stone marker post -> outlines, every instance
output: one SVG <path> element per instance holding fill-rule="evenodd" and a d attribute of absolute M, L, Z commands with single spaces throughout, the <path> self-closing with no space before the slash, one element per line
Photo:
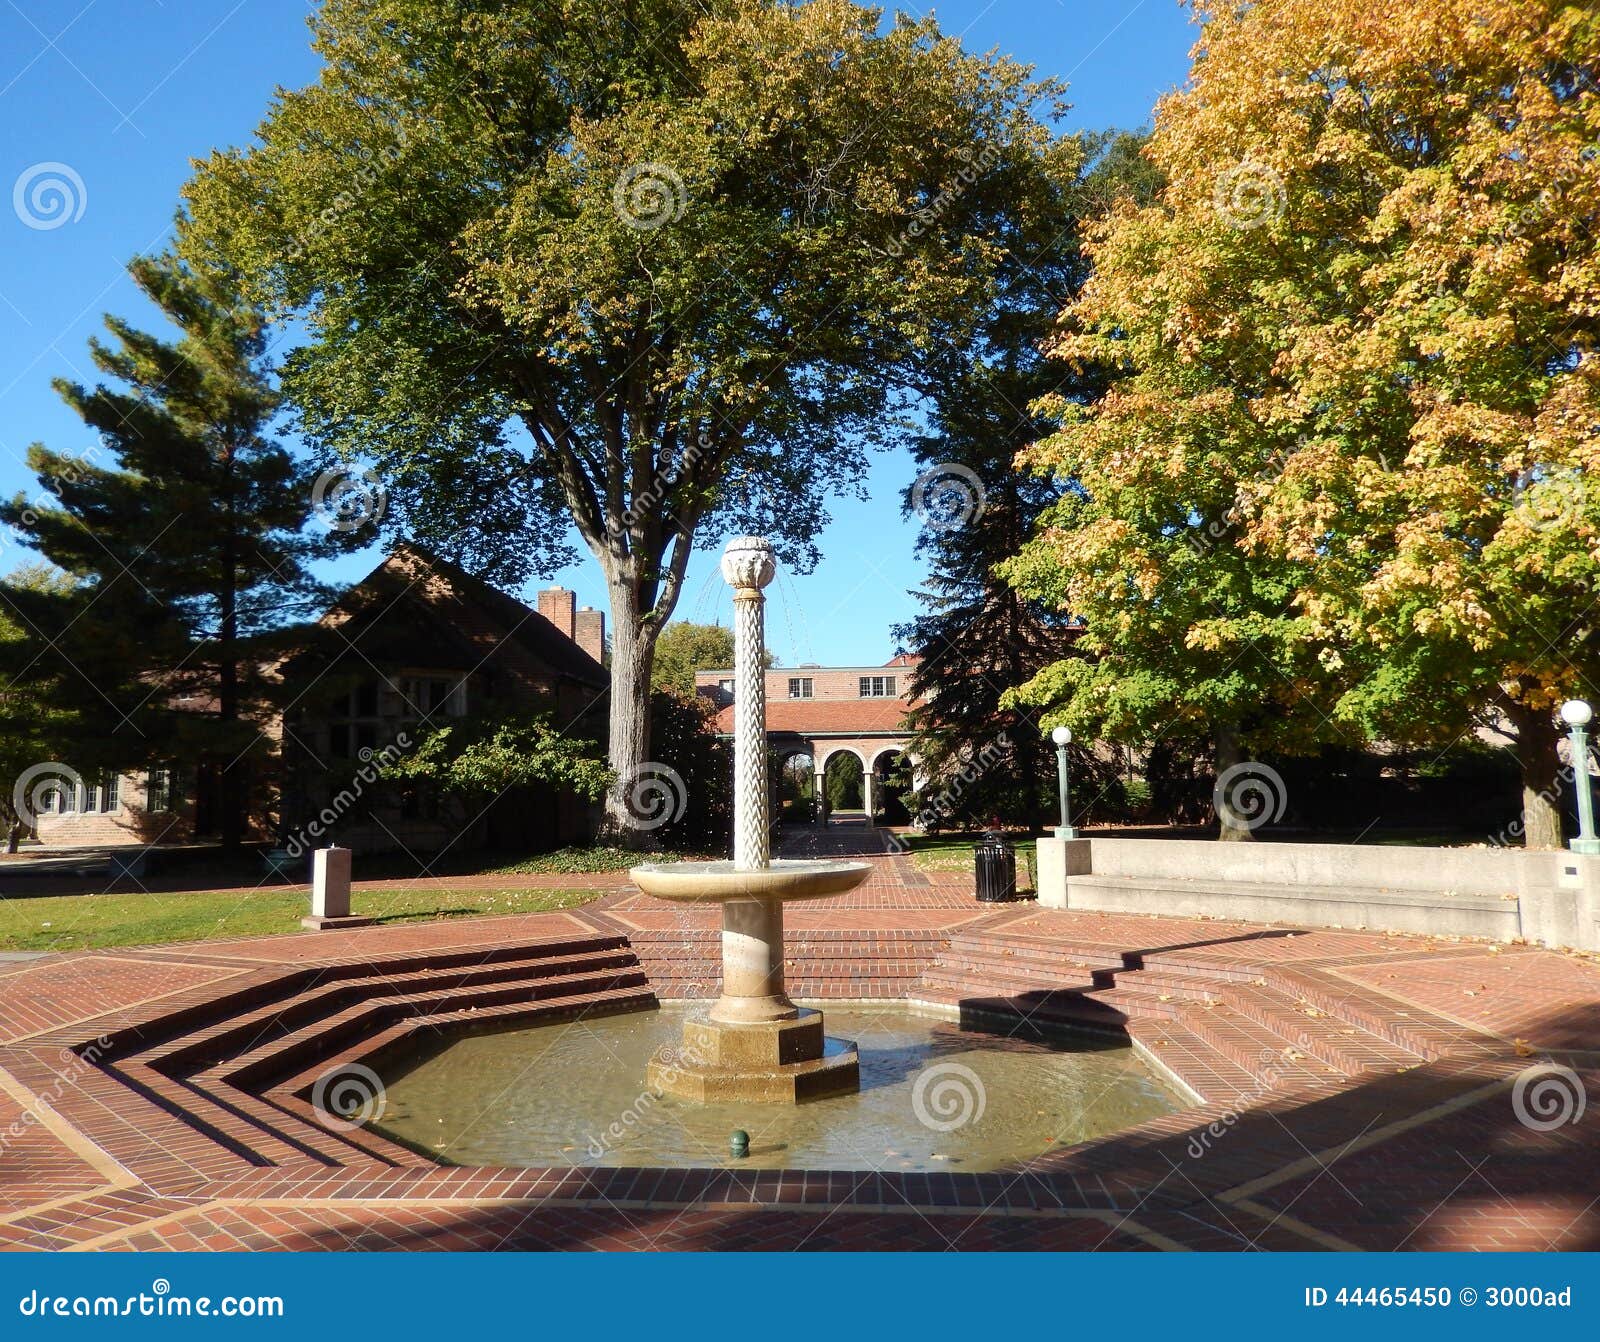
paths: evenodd
<path fill-rule="evenodd" d="M 315 930 L 364 926 L 376 921 L 369 917 L 356 917 L 351 914 L 351 882 L 352 860 L 351 850 L 337 847 L 315 850 L 313 857 L 312 907 L 310 914 L 302 919 L 302 926 Z"/>

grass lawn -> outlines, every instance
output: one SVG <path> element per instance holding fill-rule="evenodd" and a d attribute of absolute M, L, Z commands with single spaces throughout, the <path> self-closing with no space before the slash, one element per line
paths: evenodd
<path fill-rule="evenodd" d="M 242 895 L 238 892 L 132 893 L 0 898 L 0 950 L 58 951 L 297 932 L 310 903 L 305 887 L 267 887 Z M 596 898 L 600 891 L 582 888 L 525 890 L 417 888 L 365 890 L 357 883 L 353 893 L 353 911 L 387 924 L 440 918 L 540 912 L 577 906 Z"/>
<path fill-rule="evenodd" d="M 980 836 L 970 834 L 926 835 L 904 833 L 898 836 L 910 851 L 914 863 L 918 869 L 927 872 L 958 872 L 972 875 L 974 871 L 973 847 Z M 1035 888 L 1033 875 L 1035 868 L 1035 840 L 1013 840 L 1017 856 L 1017 883 L 1019 892 L 1032 892 Z"/>

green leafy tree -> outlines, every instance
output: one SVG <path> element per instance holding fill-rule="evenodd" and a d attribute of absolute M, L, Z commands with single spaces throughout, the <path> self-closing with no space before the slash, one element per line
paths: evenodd
<path fill-rule="evenodd" d="M 533 5 L 482 0 L 442 7 L 430 0 L 326 0 L 312 22 L 325 69 L 314 86 L 280 94 L 250 149 L 214 154 L 188 188 L 181 247 L 195 261 L 244 279 L 275 313 L 298 313 L 310 337 L 288 362 L 285 381 L 309 438 L 348 456 L 375 460 L 390 491 L 392 523 L 508 586 L 566 557 L 564 514 L 604 570 L 612 620 L 609 762 L 625 778 L 650 758 L 649 686 L 657 637 L 675 608 L 692 545 L 735 529 L 771 535 L 787 563 L 809 565 L 830 493 L 859 487 L 867 449 L 895 431 L 894 405 L 929 375 L 930 353 L 963 336 L 983 306 L 1002 247 L 971 222 L 1016 207 L 1062 168 L 1062 149 L 1031 111 L 1058 92 L 1009 60 L 971 56 L 934 26 L 836 0 L 774 5 L 763 0 L 579 0 Z M 639 830 L 618 791 L 608 799 L 609 824 L 624 837 Z"/>
<path fill-rule="evenodd" d="M 113 343 L 91 340 L 92 361 L 111 381 L 92 388 L 58 379 L 56 389 L 99 441 L 78 456 L 33 444 L 27 457 L 44 493 L 0 504 L 0 520 L 77 582 L 70 592 L 9 593 L 9 600 L 35 642 L 32 674 L 51 680 L 99 718 L 121 768 L 168 758 L 207 759 L 218 766 L 220 828 L 224 846 L 237 846 L 242 834 L 248 771 L 273 748 L 265 727 L 280 689 L 263 672 L 287 623 L 313 610 L 325 594 L 308 573 L 307 561 L 332 549 L 337 533 L 308 531 L 315 505 L 311 471 L 265 433 L 279 403 L 265 362 L 266 324 L 261 314 L 170 258 L 139 258 L 130 267 L 135 282 L 181 333 L 172 341 L 107 317 Z"/>
<path fill-rule="evenodd" d="M 493 797 L 514 788 L 545 786 L 575 793 L 591 801 L 598 801 L 610 787 L 614 776 L 601 759 L 594 743 L 570 737 L 552 727 L 547 713 L 487 713 L 431 729 L 413 748 L 383 769 L 383 778 L 428 784 L 444 794 L 478 799 Z"/>
<path fill-rule="evenodd" d="M 1155 169 L 1138 153 L 1143 137 L 1112 131 L 1085 137 L 1083 172 L 1037 212 L 995 221 L 1007 246 L 991 309 L 975 341 L 952 353 L 951 366 L 933 394 L 929 431 L 914 443 L 914 458 L 924 470 L 908 493 L 907 510 L 924 520 L 916 550 L 930 567 L 919 617 L 895 630 L 900 643 L 920 655 L 908 683 L 918 703 L 909 718 L 917 733 L 916 748 L 936 792 L 942 779 L 960 776 L 962 787 L 943 790 L 954 817 L 985 821 L 998 814 L 1039 825 L 1056 805 L 1052 753 L 1040 734 L 1037 713 L 1005 695 L 1063 656 L 1075 634 L 1066 615 L 1016 590 L 998 570 L 1022 549 L 1042 511 L 1062 494 L 1062 481 L 1014 470 L 1015 454 L 1048 433 L 1049 422 L 1029 407 L 1048 393 L 1081 405 L 1105 389 L 1106 374 L 1046 358 L 1042 348 L 1056 325 L 1062 301 L 1080 290 L 1089 269 L 1080 245 L 1083 225 L 1104 214 L 1119 197 L 1149 200 L 1160 184 Z M 1089 750 L 1075 748 L 1081 781 L 1101 773 Z"/>
<path fill-rule="evenodd" d="M 1162 102 L 1149 152 L 1169 183 L 1156 205 L 1122 210 L 1093 248 L 1094 278 L 1067 314 L 1062 356 L 1130 371 L 1091 411 L 1071 413 L 1029 460 L 1082 482 L 1085 497 L 1060 507 L 1013 571 L 1021 583 L 1087 615 L 1105 669 L 1056 668 L 1033 689 L 1067 716 L 1152 726 L 1170 715 L 1210 720 L 1223 740 L 1292 747 L 1314 732 L 1338 744 L 1373 734 L 1401 744 L 1449 744 L 1477 723 L 1504 732 L 1522 766 L 1524 841 L 1534 848 L 1560 845 L 1557 703 L 1595 687 L 1595 601 L 1600 592 L 1600 497 L 1589 483 L 1600 464 L 1600 162 L 1593 151 L 1600 118 L 1600 16 L 1553 0 L 1513 0 L 1487 9 L 1469 0 L 1376 6 L 1357 0 L 1284 0 L 1284 4 L 1206 7 L 1205 53 L 1189 86 Z"/>
<path fill-rule="evenodd" d="M 853 752 L 843 751 L 833 756 L 829 761 L 825 779 L 825 792 L 829 810 L 858 809 L 864 805 L 864 771 L 861 761 Z"/>
<path fill-rule="evenodd" d="M 734 651 L 732 630 L 724 626 L 675 621 L 665 626 L 658 637 L 652 671 L 652 687 L 657 690 L 668 689 L 687 695 L 695 694 L 695 672 L 732 667 Z"/>
<path fill-rule="evenodd" d="M 23 565 L 0 580 L 0 663 L 10 669 L 0 685 L 0 826 L 4 831 L 7 852 L 15 853 L 28 828 L 27 812 L 39 787 L 49 785 L 41 775 L 37 784 L 29 785 L 30 772 L 54 764 L 74 767 L 84 760 L 80 719 L 53 676 L 28 674 L 37 640 L 31 636 L 18 602 L 32 592 L 59 603 L 68 599 L 74 586 L 69 577 L 42 564 Z M 51 772 L 57 781 L 64 775 Z"/>

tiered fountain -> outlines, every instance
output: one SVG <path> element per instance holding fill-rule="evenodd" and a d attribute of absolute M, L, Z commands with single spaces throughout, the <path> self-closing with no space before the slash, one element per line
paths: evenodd
<path fill-rule="evenodd" d="M 667 900 L 722 903 L 722 995 L 709 1009 L 685 1022 L 682 1049 L 661 1049 L 648 1066 L 651 1088 L 700 1102 L 727 1101 L 796 1102 L 859 1090 L 859 1066 L 855 1043 L 825 1036 L 822 1012 L 796 1006 L 785 993 L 782 914 L 785 903 L 842 893 L 859 885 L 872 870 L 866 862 L 772 860 L 770 848 L 768 758 L 765 735 L 764 589 L 777 571 L 771 545 L 763 538 L 741 537 L 729 542 L 720 569 L 734 590 L 735 678 L 734 725 L 735 777 L 733 861 L 646 864 L 629 872 L 642 891 Z"/>

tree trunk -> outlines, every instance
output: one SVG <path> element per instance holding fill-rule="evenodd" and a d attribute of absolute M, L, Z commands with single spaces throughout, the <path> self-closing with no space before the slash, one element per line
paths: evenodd
<path fill-rule="evenodd" d="M 1516 751 L 1522 774 L 1522 826 L 1525 847 L 1531 849 L 1559 849 L 1563 846 L 1561 813 L 1562 769 L 1558 752 L 1560 734 L 1550 710 L 1526 709 L 1514 704 L 1508 713 L 1516 731 Z"/>
<path fill-rule="evenodd" d="M 1214 791 L 1213 802 L 1219 825 L 1218 840 L 1225 842 L 1254 841 L 1254 834 L 1245 817 L 1235 809 L 1223 804 L 1224 799 L 1222 782 L 1228 770 L 1244 761 L 1244 755 L 1239 743 L 1237 729 L 1231 725 L 1215 727 L 1213 732 L 1215 769 L 1218 785 Z"/>
<path fill-rule="evenodd" d="M 7 854 L 16 854 L 19 850 L 20 842 L 24 829 L 20 819 L 16 819 L 8 826 L 7 847 Z"/>
<path fill-rule="evenodd" d="M 638 805 L 630 806 L 628 799 L 656 775 L 650 766 L 650 685 L 656 630 L 642 626 L 632 585 L 624 580 L 609 583 L 613 630 L 610 673 L 610 702 L 608 718 L 608 761 L 618 780 L 606 797 L 603 840 L 630 849 L 644 849 L 663 817 L 683 814 L 682 784 L 673 787 L 669 778 L 658 796 L 652 795 L 648 812 Z M 669 809 L 661 813 L 656 804 L 663 801 Z"/>

